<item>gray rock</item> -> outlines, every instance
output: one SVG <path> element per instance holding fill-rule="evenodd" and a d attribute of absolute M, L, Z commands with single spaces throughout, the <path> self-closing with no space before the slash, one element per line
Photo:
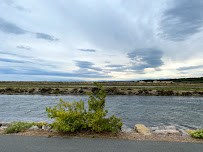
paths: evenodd
<path fill-rule="evenodd" d="M 7 126 L 11 123 L 6 122 L 2 122 L 1 125 L 3 126 Z"/>
<path fill-rule="evenodd" d="M 51 129 L 50 132 L 58 132 L 54 129 Z"/>
<path fill-rule="evenodd" d="M 1 126 L 0 128 L 0 131 L 4 130 Z"/>
<path fill-rule="evenodd" d="M 165 129 L 168 130 L 174 130 L 178 129 L 174 126 L 170 125 L 171 126 L 166 126 Z"/>
<path fill-rule="evenodd" d="M 38 126 L 33 126 L 28 129 L 30 131 L 34 130 L 38 130 L 39 129 Z"/>
<path fill-rule="evenodd" d="M 43 130 L 51 130 L 52 129 L 52 125 L 51 127 L 44 125 L 42 127 Z"/>
<path fill-rule="evenodd" d="M 159 130 L 165 130 L 165 127 L 163 126 L 159 126 Z"/>
<path fill-rule="evenodd" d="M 150 127 L 149 129 L 152 131 L 160 130 L 159 129 L 159 127 Z"/>
<path fill-rule="evenodd" d="M 4 130 L 8 128 L 8 126 L 2 126 L 1 125 L 0 130 Z"/>
<path fill-rule="evenodd" d="M 132 129 L 125 125 L 124 124 L 121 128 L 121 131 L 124 132 L 129 133 L 133 132 L 133 129 Z"/>
<path fill-rule="evenodd" d="M 154 133 L 161 134 L 178 134 L 180 132 L 176 130 L 157 130 L 155 131 L 154 132 Z"/>
<path fill-rule="evenodd" d="M 181 135 L 190 135 L 185 131 L 187 130 L 182 129 L 178 129 Z"/>

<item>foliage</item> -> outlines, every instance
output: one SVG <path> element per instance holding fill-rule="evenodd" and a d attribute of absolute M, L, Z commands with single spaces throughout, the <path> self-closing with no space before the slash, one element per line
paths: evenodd
<path fill-rule="evenodd" d="M 199 138 L 203 139 L 203 129 L 199 129 L 201 130 L 198 130 L 191 134 L 191 136 L 195 138 Z"/>
<path fill-rule="evenodd" d="M 108 113 L 108 110 L 104 110 L 105 106 L 105 100 L 106 94 L 102 86 L 95 83 L 98 89 L 94 89 L 93 94 L 92 93 L 88 93 L 89 97 L 88 100 L 88 109 L 87 111 L 84 107 L 84 103 L 81 99 L 80 102 L 75 102 L 75 100 L 72 104 L 68 102 L 64 102 L 63 100 L 60 100 L 60 103 L 52 108 L 51 107 L 47 108 L 46 109 L 49 118 L 54 118 L 55 120 L 52 124 L 54 129 L 60 132 L 74 132 L 84 130 L 93 131 L 97 132 L 110 131 L 114 133 L 121 129 L 122 124 L 121 119 L 116 118 L 114 115 L 109 118 L 106 118 L 106 114 Z"/>
<path fill-rule="evenodd" d="M 6 134 L 13 133 L 22 132 L 30 128 L 32 125 L 31 123 L 19 121 L 19 122 L 12 124 L 11 123 L 5 131 Z"/>
<path fill-rule="evenodd" d="M 37 126 L 38 128 L 42 128 L 43 125 L 48 125 L 48 123 L 40 122 L 37 123 L 35 122 L 30 123 L 33 125 L 31 126 Z"/>

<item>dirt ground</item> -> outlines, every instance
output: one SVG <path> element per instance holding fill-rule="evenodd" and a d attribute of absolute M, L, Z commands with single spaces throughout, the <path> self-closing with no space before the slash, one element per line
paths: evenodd
<path fill-rule="evenodd" d="M 82 138 L 95 138 L 114 139 L 123 139 L 130 140 L 149 141 L 160 141 L 179 142 L 188 142 L 203 143 L 203 139 L 197 139 L 193 138 L 188 135 L 173 134 L 153 134 L 144 136 L 135 132 L 130 133 L 122 132 L 115 134 L 107 132 L 101 133 L 90 133 L 86 132 L 74 133 L 60 133 L 47 131 L 40 129 L 38 130 L 32 131 L 28 131 L 16 133 L 12 133 L 15 135 L 32 136 L 45 136 L 49 138 L 54 137 L 63 137 Z M 0 131 L 0 134 L 3 134 L 3 131 Z"/>

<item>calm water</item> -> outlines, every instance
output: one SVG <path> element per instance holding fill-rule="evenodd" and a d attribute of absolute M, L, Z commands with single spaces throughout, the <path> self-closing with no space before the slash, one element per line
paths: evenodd
<path fill-rule="evenodd" d="M 124 124 L 132 128 L 134 127 L 134 125 L 139 123 L 144 124 L 148 126 L 176 125 L 182 128 L 190 128 L 192 129 L 203 128 L 203 97 L 172 97 L 150 96 L 107 96 L 106 101 L 106 107 L 109 111 L 109 115 L 113 114 L 123 119 Z M 47 116 L 45 108 L 49 106 L 54 106 L 61 98 L 65 101 L 78 101 L 82 99 L 87 102 L 88 96 L 71 96 L 73 95 L 65 96 L 53 96 L 31 95 L 0 95 L 0 119 L 6 122 L 15 121 L 46 121 L 50 122 L 51 121 Z"/>

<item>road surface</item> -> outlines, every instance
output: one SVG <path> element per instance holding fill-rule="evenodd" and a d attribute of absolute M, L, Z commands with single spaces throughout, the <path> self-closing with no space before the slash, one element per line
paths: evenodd
<path fill-rule="evenodd" d="M 137 141 L 129 140 L 107 139 L 85 138 L 74 138 L 52 137 L 51 138 L 45 137 L 35 137 L 27 136 L 7 135 L 0 135 L 0 152 L 115 152 L 170 152 L 203 152 L 203 143 L 179 143 L 151 141 Z"/>

